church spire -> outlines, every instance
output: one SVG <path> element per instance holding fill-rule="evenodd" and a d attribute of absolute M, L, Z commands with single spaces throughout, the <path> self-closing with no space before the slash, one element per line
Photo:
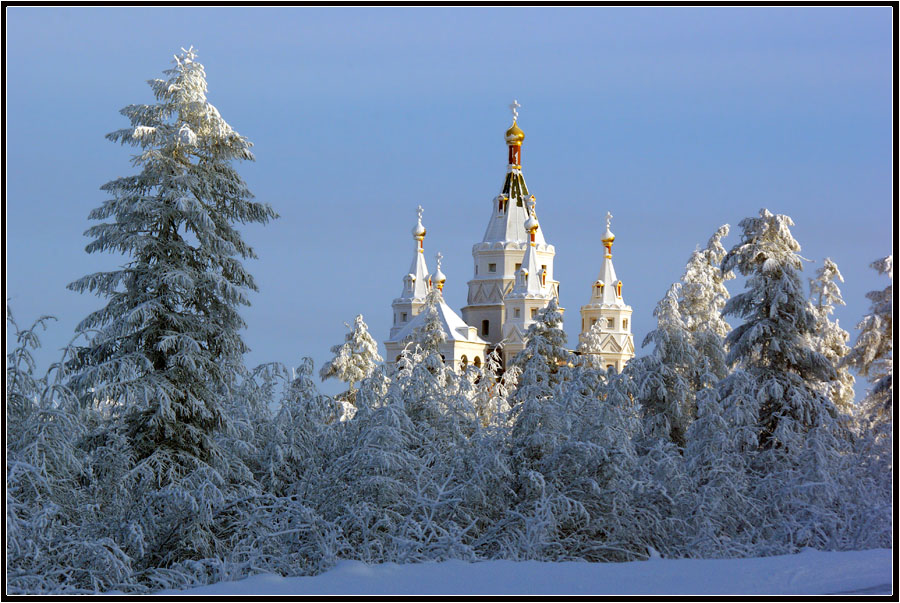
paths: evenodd
<path fill-rule="evenodd" d="M 514 123 L 505 131 L 505 139 L 508 149 L 508 162 L 506 176 L 500 193 L 493 201 L 492 215 L 483 239 L 485 243 L 518 241 L 525 243 L 528 239 L 528 234 L 523 225 L 528 216 L 526 205 L 529 199 L 533 199 L 534 195 L 530 194 L 522 172 L 521 155 L 525 134 L 517 124 L 519 103 L 515 99 L 510 106 Z M 538 232 L 536 242 L 541 245 L 545 244 L 542 233 Z"/>
<path fill-rule="evenodd" d="M 391 337 L 401 330 L 411 319 L 421 311 L 430 288 L 428 271 L 424 256 L 424 241 L 426 230 L 422 223 L 423 209 L 420 205 L 417 209 L 417 222 L 411 231 L 415 244 L 414 256 L 408 272 L 403 278 L 403 289 L 400 296 L 393 301 L 392 305 L 394 316 Z"/>
<path fill-rule="evenodd" d="M 423 207 L 417 206 L 417 224 L 413 227 L 412 232 L 413 237 L 416 242 L 416 251 L 408 274 L 404 279 L 404 290 L 400 298 L 424 299 L 428 292 L 428 271 L 424 257 L 424 239 L 427 232 L 422 222 Z"/>
<path fill-rule="evenodd" d="M 595 284 L 595 289 L 593 297 L 599 298 L 602 304 L 620 305 L 624 306 L 624 302 L 621 295 L 622 289 L 622 283 L 617 278 L 612 259 L 612 247 L 615 237 L 610 228 L 612 214 L 607 211 L 606 218 L 606 229 L 602 236 L 601 241 L 605 249 L 605 253 L 603 262 L 600 273 Z"/>

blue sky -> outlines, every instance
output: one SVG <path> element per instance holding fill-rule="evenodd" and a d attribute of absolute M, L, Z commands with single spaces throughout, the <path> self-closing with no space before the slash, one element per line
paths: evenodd
<path fill-rule="evenodd" d="M 505 172 L 509 102 L 519 99 L 524 170 L 546 238 L 557 250 L 555 266 L 571 344 L 577 342 L 579 313 L 601 264 L 602 215 L 613 212 L 614 260 L 631 307 L 637 345 L 656 323 L 651 311 L 671 283 L 679 279 L 689 255 L 724 222 L 732 225 L 726 248 L 739 241 L 738 222 L 763 208 L 792 216 L 810 277 L 826 255 L 836 261 L 846 280 L 841 290 L 848 305 L 835 314 L 850 332 L 869 307 L 864 293 L 887 285 L 867 264 L 892 252 L 891 8 L 881 7 L 607 8 L 342 8 L 12 7 L 7 9 L 6 233 L 7 297 L 20 323 L 48 313 L 60 318 L 43 337 L 42 365 L 55 359 L 79 320 L 104 301 L 64 289 L 79 276 L 120 265 L 122 257 L 84 253 L 89 211 L 103 202 L 102 183 L 132 173 L 131 148 L 113 145 L 102 136 L 127 124 L 118 109 L 154 100 L 145 80 L 160 77 L 179 48 L 194 45 L 207 72 L 210 100 L 234 128 L 255 143 L 256 162 L 238 167 L 253 192 L 282 215 L 273 224 L 242 229 L 260 259 L 247 262 L 261 289 L 245 312 L 250 365 L 273 360 L 295 365 L 302 356 L 312 356 L 320 367 L 354 315 L 362 312 L 375 338 L 386 339 L 391 319 L 390 301 L 399 294 L 413 248 L 414 207 L 424 205 L 428 264 L 442 251 L 448 304 L 462 308 L 472 271 L 471 246 L 480 240 Z"/>

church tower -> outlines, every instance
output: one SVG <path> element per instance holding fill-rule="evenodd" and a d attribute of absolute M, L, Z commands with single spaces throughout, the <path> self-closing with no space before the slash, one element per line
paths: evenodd
<path fill-rule="evenodd" d="M 526 346 L 525 334 L 528 328 L 534 321 L 538 312 L 549 304 L 550 300 L 555 297 L 552 287 L 548 285 L 546 278 L 547 273 L 540 263 L 536 249 L 536 236 L 539 229 L 539 224 L 534 207 L 535 203 L 533 199 L 529 199 L 528 203 L 530 215 L 523 224 L 530 238 L 520 265 L 515 274 L 515 285 L 504 299 L 503 347 L 502 352 L 504 367 Z"/>
<path fill-rule="evenodd" d="M 390 331 L 390 339 L 394 339 L 397 334 L 420 312 L 425 303 L 426 297 L 431 287 L 429 280 L 429 273 L 425 262 L 423 242 L 427 231 L 422 224 L 422 217 L 423 209 L 420 205 L 417 209 L 417 224 L 412 230 L 416 250 L 408 274 L 403 277 L 403 290 L 399 298 L 394 299 L 392 304 L 393 314 L 393 325 Z"/>
<path fill-rule="evenodd" d="M 553 277 L 554 246 L 547 244 L 539 226 L 532 233 L 527 230 L 526 224 L 533 212 L 529 210 L 529 200 L 533 204 L 535 197 L 529 192 L 523 176 L 521 155 L 524 133 L 517 125 L 519 103 L 512 103 L 513 124 L 506 132 L 505 138 L 508 149 L 508 161 L 504 183 L 500 194 L 492 200 L 490 216 L 482 242 L 473 246 L 474 278 L 468 282 L 467 304 L 462 310 L 462 316 L 466 323 L 476 328 L 481 337 L 495 347 L 507 333 L 506 323 L 516 318 L 507 315 L 504 300 L 516 285 L 517 273 L 527 260 L 531 263 L 530 272 L 526 279 L 526 286 L 531 278 L 539 278 L 549 295 L 540 307 L 546 306 L 552 297 L 558 297 L 559 284 Z M 529 305 L 528 316 L 523 315 L 518 318 L 528 320 L 531 312 Z"/>
<path fill-rule="evenodd" d="M 633 337 L 631 330 L 631 322 L 632 308 L 624 303 L 622 295 L 622 281 L 618 279 L 612 261 L 612 247 L 615 237 L 609 228 L 612 216 L 608 211 L 606 218 L 606 230 L 601 240 L 605 249 L 604 260 L 598 277 L 592 287 L 590 302 L 581 307 L 582 326 L 580 337 L 579 351 L 583 353 L 599 354 L 602 365 L 607 368 L 614 368 L 617 372 L 621 372 L 626 362 L 635 356 Z"/>

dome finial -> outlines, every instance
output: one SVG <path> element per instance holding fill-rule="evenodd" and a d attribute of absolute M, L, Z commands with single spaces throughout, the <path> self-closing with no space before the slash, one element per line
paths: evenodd
<path fill-rule="evenodd" d="M 611 220 L 613 216 L 608 210 L 606 217 L 606 230 L 602 236 L 601 240 L 606 248 L 606 257 L 611 257 L 611 248 L 615 238 L 615 235 L 610 231 L 611 224 Z"/>
<path fill-rule="evenodd" d="M 535 246 L 535 234 L 539 227 L 539 223 L 536 216 L 535 207 L 536 202 L 534 196 L 532 195 L 527 202 L 529 212 L 529 216 L 525 221 L 524 226 L 530 237 L 531 245 Z"/>
<path fill-rule="evenodd" d="M 426 234 L 426 230 L 422 223 L 422 215 L 424 210 L 420 204 L 416 209 L 418 218 L 416 226 L 412 230 L 412 234 L 414 238 L 418 243 L 419 252 L 423 252 L 423 241 Z"/>
<path fill-rule="evenodd" d="M 507 144 L 511 146 L 521 146 L 525 136 L 523 131 L 517 126 L 518 108 L 522 106 L 515 99 L 509 106 L 511 110 L 513 118 L 513 124 L 506 132 L 505 136 Z"/>
<path fill-rule="evenodd" d="M 441 262 L 443 257 L 442 253 L 438 252 L 435 257 L 436 257 L 436 267 L 435 272 L 432 277 L 433 284 L 438 290 L 442 292 L 443 287 L 446 280 L 446 276 L 442 273 L 441 268 Z"/>

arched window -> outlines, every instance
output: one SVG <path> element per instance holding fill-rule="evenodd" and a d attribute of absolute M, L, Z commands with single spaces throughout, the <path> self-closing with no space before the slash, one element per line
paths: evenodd
<path fill-rule="evenodd" d="M 464 371 L 467 367 L 468 363 L 468 359 L 466 355 L 462 355 L 460 359 L 460 366 Z"/>
<path fill-rule="evenodd" d="M 489 320 L 482 320 L 481 331 L 481 335 L 484 336 L 488 336 L 489 334 Z"/>
<path fill-rule="evenodd" d="M 481 360 L 479 356 L 475 356 L 474 361 L 474 365 L 475 367 L 480 368 L 481 366 Z"/>

